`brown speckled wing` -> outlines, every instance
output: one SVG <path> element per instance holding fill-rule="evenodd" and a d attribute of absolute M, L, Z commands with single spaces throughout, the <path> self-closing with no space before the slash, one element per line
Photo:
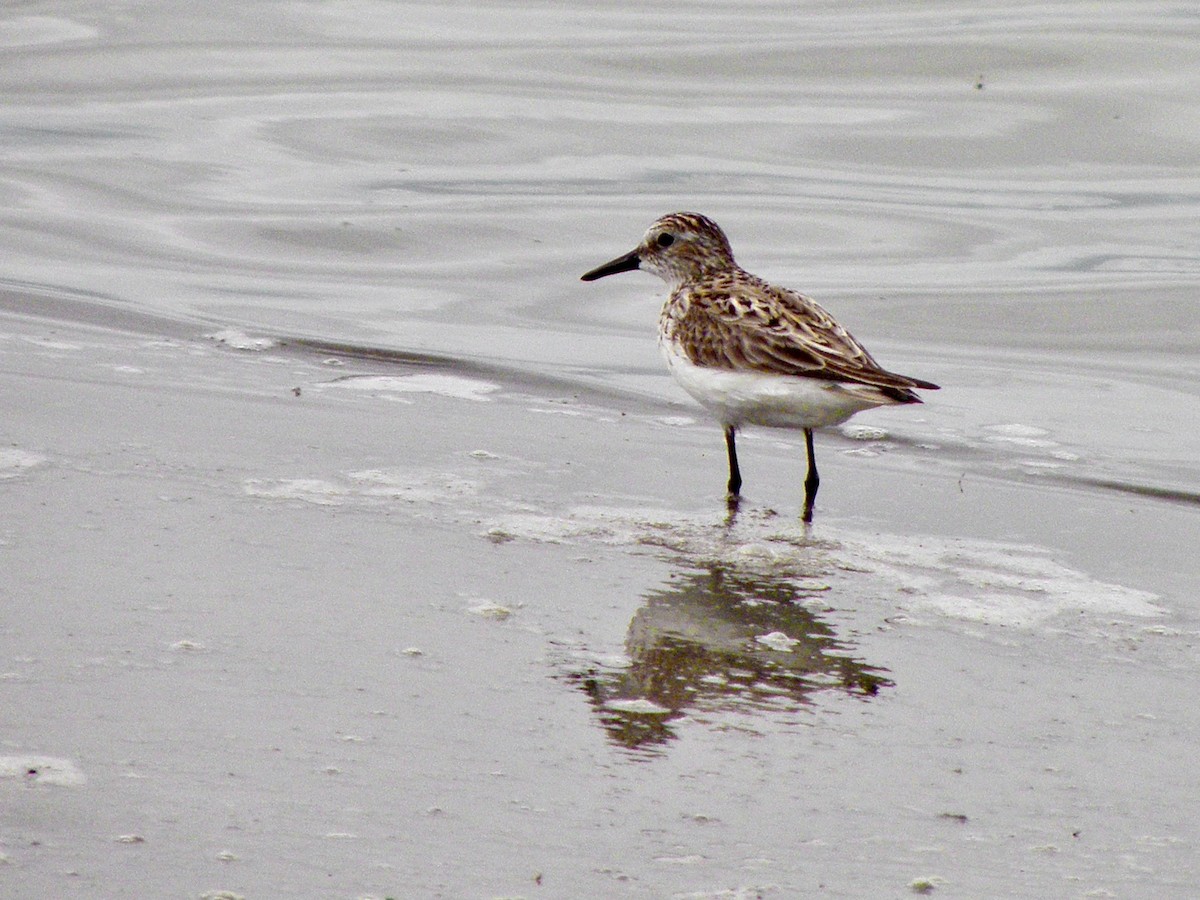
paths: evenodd
<path fill-rule="evenodd" d="M 722 273 L 682 288 L 687 294 L 688 308 L 676 322 L 676 339 L 694 363 L 717 368 L 744 369 L 773 374 L 803 376 L 879 387 L 899 402 L 920 402 L 908 388 L 936 388 L 932 384 L 887 371 L 878 365 L 862 345 L 815 302 L 793 291 L 773 286 L 741 270 Z"/>

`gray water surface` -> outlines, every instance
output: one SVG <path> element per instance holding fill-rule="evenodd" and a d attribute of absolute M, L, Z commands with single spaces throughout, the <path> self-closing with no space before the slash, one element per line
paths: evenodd
<path fill-rule="evenodd" d="M 0 539 L 0 686 L 14 723 L 0 752 L 0 892 L 20 896 L 493 896 L 779 897 L 1191 896 L 1198 882 L 1195 677 L 1200 523 L 1200 181 L 1200 21 L 1185 4 L 1129 3 L 433 3 L 349 2 L 21 4 L 0 13 Z M 942 384 L 921 407 L 874 411 L 817 438 L 824 480 L 813 531 L 797 524 L 803 445 L 789 432 L 749 431 L 741 443 L 747 502 L 734 522 L 724 513 L 721 435 L 666 377 L 653 337 L 663 285 L 640 272 L 582 285 L 579 274 L 633 247 L 653 218 L 681 208 L 716 218 L 746 269 L 818 298 L 889 368 Z"/>

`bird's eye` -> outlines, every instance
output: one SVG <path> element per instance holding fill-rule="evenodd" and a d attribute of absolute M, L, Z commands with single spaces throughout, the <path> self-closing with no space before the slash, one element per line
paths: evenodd
<path fill-rule="evenodd" d="M 663 232 L 655 239 L 659 247 L 666 248 L 672 245 L 675 239 L 672 234 Z"/>

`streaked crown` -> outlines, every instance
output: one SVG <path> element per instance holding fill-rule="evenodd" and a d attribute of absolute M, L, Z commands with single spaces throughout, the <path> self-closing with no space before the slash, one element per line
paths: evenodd
<path fill-rule="evenodd" d="M 735 266 L 732 250 L 726 235 L 714 221 L 700 214 L 689 212 L 676 212 L 661 217 L 650 226 L 636 252 L 642 269 L 658 275 L 669 283 L 679 284 L 710 272 L 729 269 Z"/>

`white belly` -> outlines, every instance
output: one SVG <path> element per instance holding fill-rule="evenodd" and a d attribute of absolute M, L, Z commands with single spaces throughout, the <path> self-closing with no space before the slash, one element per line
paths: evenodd
<path fill-rule="evenodd" d="M 661 347 L 671 373 L 679 384 L 725 426 L 753 425 L 784 428 L 815 428 L 841 424 L 859 411 L 895 402 L 868 386 L 844 384 L 818 379 L 702 367 L 696 365 L 664 342 Z"/>

